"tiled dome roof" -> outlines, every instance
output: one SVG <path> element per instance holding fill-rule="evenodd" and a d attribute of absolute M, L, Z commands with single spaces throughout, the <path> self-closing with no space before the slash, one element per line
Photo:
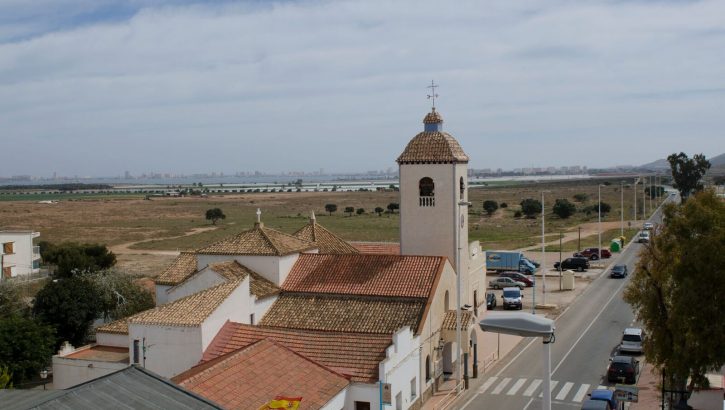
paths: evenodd
<path fill-rule="evenodd" d="M 442 117 L 436 110 L 435 112 L 435 108 L 432 108 L 432 111 L 425 116 L 423 122 L 425 124 L 442 123 L 443 121 Z"/>
<path fill-rule="evenodd" d="M 452 136 L 445 132 L 433 131 L 435 132 L 421 132 L 412 139 L 397 160 L 398 164 L 407 163 L 467 163 L 469 158 L 463 150 L 457 140 Z"/>

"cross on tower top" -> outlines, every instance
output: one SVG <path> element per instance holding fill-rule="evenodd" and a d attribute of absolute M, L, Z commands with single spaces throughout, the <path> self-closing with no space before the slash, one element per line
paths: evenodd
<path fill-rule="evenodd" d="M 427 94 L 427 98 L 432 100 L 432 109 L 435 110 L 435 100 L 438 96 L 435 89 L 440 86 L 435 84 L 433 80 L 432 80 L 430 85 L 425 88 L 431 88 L 431 94 Z"/>
<path fill-rule="evenodd" d="M 258 225 L 261 221 L 261 209 L 258 208 L 256 212 L 257 220 Z"/>

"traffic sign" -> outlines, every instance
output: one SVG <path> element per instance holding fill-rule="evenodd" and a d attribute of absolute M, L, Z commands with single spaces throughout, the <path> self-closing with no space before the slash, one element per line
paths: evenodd
<path fill-rule="evenodd" d="M 639 387 L 635 386 L 616 384 L 614 393 L 617 400 L 625 402 L 638 402 L 638 388 Z"/>

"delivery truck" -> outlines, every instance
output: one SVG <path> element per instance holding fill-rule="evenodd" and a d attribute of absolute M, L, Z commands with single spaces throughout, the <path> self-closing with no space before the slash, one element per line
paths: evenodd
<path fill-rule="evenodd" d="M 489 271 L 516 271 L 528 275 L 533 275 L 536 270 L 535 265 L 524 256 L 522 252 L 516 251 L 494 251 L 486 250 L 486 269 Z"/>

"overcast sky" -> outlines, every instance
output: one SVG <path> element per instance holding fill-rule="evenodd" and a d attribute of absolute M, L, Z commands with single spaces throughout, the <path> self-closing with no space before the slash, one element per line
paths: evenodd
<path fill-rule="evenodd" d="M 375 1 L 206 2 L 161 0 L 0 0 L 0 175 L 114 175 L 155 171 L 176 173 L 297 170 L 360 171 L 389 168 L 411 138 L 422 129 L 422 119 L 430 107 L 426 87 L 433 78 L 439 85 L 437 107 L 445 119 L 444 128 L 458 139 L 471 158 L 472 168 L 506 168 L 581 164 L 593 167 L 649 162 L 673 152 L 704 153 L 709 157 L 725 152 L 725 1 L 473 1 L 469 2 Z"/>

